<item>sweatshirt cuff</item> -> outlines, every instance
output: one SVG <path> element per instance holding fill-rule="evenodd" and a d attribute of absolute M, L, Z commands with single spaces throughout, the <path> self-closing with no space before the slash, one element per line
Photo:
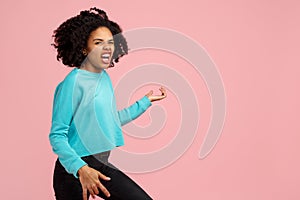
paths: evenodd
<path fill-rule="evenodd" d="M 145 95 L 145 96 L 141 98 L 139 102 L 141 103 L 139 104 L 143 107 L 141 108 L 145 108 L 143 109 L 145 110 L 151 106 L 152 104 L 152 103 L 149 98 Z"/>
<path fill-rule="evenodd" d="M 78 178 L 78 170 L 85 165 L 87 165 L 87 163 L 80 158 L 80 159 L 77 160 L 74 164 L 73 166 L 72 164 L 72 168 L 73 168 L 72 170 L 72 174 L 76 177 L 74 178 Z"/>

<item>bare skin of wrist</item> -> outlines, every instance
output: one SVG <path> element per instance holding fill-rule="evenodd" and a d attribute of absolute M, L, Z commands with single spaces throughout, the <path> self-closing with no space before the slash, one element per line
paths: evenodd
<path fill-rule="evenodd" d="M 110 178 L 104 175 L 100 172 L 92 168 L 87 165 L 85 165 L 78 170 L 79 179 L 82 186 L 83 194 L 83 200 L 87 200 L 87 192 L 88 190 L 92 197 L 93 198 L 95 198 L 95 195 L 99 194 L 99 188 L 108 198 L 110 195 L 110 194 L 108 190 L 104 187 L 100 181 L 100 179 L 102 179 L 109 182 Z"/>

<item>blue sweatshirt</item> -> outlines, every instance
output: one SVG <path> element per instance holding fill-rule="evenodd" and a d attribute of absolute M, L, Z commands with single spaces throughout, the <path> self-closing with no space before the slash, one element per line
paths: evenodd
<path fill-rule="evenodd" d="M 111 80 L 105 69 L 100 73 L 91 72 L 83 69 L 74 68 L 56 88 L 54 95 L 52 115 L 52 121 L 51 130 L 49 136 L 50 142 L 54 153 L 58 155 L 59 160 L 69 174 L 73 174 L 77 179 L 77 171 L 86 164 L 81 158 L 82 157 L 110 150 L 118 146 L 124 145 L 124 140 L 121 127 L 122 126 L 138 117 L 149 108 L 152 104 L 146 95 L 127 108 L 117 111 L 116 102 Z"/>

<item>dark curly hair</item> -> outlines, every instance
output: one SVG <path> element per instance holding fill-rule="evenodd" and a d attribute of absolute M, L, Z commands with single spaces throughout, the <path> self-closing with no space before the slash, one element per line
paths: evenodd
<path fill-rule="evenodd" d="M 61 60 L 64 65 L 71 67 L 75 67 L 79 68 L 82 63 L 86 57 L 82 52 L 83 49 L 87 47 L 87 42 L 91 32 L 95 30 L 101 26 L 107 27 L 111 32 L 114 38 L 114 43 L 115 49 L 112 57 L 112 61 L 109 67 L 113 67 L 115 62 L 116 64 L 119 60 L 119 58 L 128 53 L 128 49 L 127 42 L 125 38 L 122 33 L 122 30 L 118 24 L 108 19 L 106 12 L 100 9 L 93 7 L 88 10 L 82 11 L 81 10 L 80 14 L 65 21 L 53 32 L 54 42 L 52 45 L 57 49 L 57 61 Z"/>

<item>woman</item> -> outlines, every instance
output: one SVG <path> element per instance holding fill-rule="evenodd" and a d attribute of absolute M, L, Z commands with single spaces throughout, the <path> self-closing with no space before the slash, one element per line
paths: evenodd
<path fill-rule="evenodd" d="M 161 95 L 154 95 L 152 90 L 129 107 L 122 110 L 117 111 L 114 93 L 111 81 L 106 69 L 118 62 L 120 57 L 128 53 L 127 43 L 118 24 L 108 19 L 105 11 L 95 8 L 91 8 L 63 22 L 54 32 L 54 46 L 57 50 L 57 59 L 62 61 L 64 65 L 74 68 L 56 88 L 54 96 L 52 115 L 52 124 L 49 137 L 54 153 L 58 155 L 54 170 L 53 183 L 56 199 L 61 200 L 88 199 L 90 194 L 94 199 L 96 194 L 105 199 L 130 199 L 135 200 L 151 198 L 143 189 L 121 171 L 108 162 L 109 153 L 113 148 L 124 145 L 124 141 L 122 133 L 121 126 L 137 118 L 151 106 L 153 101 L 161 100 L 166 97 L 166 90 L 161 86 Z"/>

